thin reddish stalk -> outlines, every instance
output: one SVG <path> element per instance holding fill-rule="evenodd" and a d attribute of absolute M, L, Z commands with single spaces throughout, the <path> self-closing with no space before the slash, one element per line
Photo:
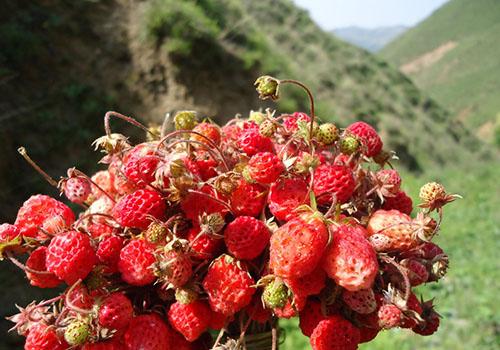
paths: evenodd
<path fill-rule="evenodd" d="M 112 134 L 110 126 L 110 121 L 111 117 L 113 117 L 121 119 L 129 123 L 130 124 L 135 126 L 152 135 L 152 136 L 156 136 L 155 134 L 151 132 L 148 128 L 133 118 L 114 111 L 109 111 L 105 114 L 104 121 L 104 126 L 106 134 L 108 137 Z"/>

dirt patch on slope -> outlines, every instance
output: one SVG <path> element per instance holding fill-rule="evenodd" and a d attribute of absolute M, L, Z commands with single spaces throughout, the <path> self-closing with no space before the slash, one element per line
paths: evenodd
<path fill-rule="evenodd" d="M 422 55 L 418 57 L 412 61 L 405 64 L 400 67 L 401 71 L 406 74 L 412 74 L 417 73 L 422 70 L 434 64 L 443 58 L 445 54 L 452 50 L 457 46 L 457 42 L 453 41 L 448 41 L 435 49 Z"/>

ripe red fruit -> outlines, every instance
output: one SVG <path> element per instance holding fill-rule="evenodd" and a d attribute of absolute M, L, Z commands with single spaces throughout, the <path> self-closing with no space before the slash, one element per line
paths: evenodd
<path fill-rule="evenodd" d="M 200 150 L 193 154 L 193 158 L 185 158 L 184 163 L 189 171 L 194 175 L 199 177 L 202 181 L 206 181 L 211 178 L 217 176 L 217 171 L 218 161 L 211 156 L 209 152 Z"/>
<path fill-rule="evenodd" d="M 155 172 L 158 166 L 159 159 L 155 154 L 154 149 L 150 146 L 146 144 L 141 144 L 136 146 L 129 152 L 125 156 L 123 162 L 123 173 L 129 181 L 138 186 L 143 186 L 152 183 L 155 179 Z"/>
<path fill-rule="evenodd" d="M 252 184 L 242 179 L 240 179 L 237 184 L 235 189 L 232 191 L 230 199 L 231 208 L 236 216 L 250 216 L 255 217 L 259 215 L 264 207 L 266 199 L 266 195 L 264 187 L 256 183 Z"/>
<path fill-rule="evenodd" d="M 399 192 L 401 184 L 401 178 L 399 174 L 396 170 L 392 169 L 384 169 L 376 172 L 376 177 L 388 192 L 394 194 Z"/>
<path fill-rule="evenodd" d="M 164 216 L 166 208 L 165 202 L 160 194 L 155 191 L 144 189 L 140 189 L 128 195 L 123 196 L 116 204 L 113 210 L 113 215 L 119 224 L 126 227 L 132 227 L 142 229 L 146 229 L 150 223 L 152 218 L 160 219 Z"/>
<path fill-rule="evenodd" d="M 283 125 L 286 130 L 290 133 L 295 133 L 298 129 L 298 122 L 301 121 L 299 122 L 309 123 L 311 119 L 306 113 L 300 112 L 295 112 L 289 116 L 284 118 L 283 121 Z"/>
<path fill-rule="evenodd" d="M 372 157 L 378 154 L 382 149 L 383 145 L 382 141 L 380 137 L 373 127 L 366 123 L 362 122 L 355 122 L 346 128 L 353 135 L 357 136 L 363 146 L 363 152 L 367 157 Z"/>
<path fill-rule="evenodd" d="M 97 260 L 96 256 L 89 237 L 77 231 L 67 231 L 65 233 L 55 236 L 49 244 L 46 258 L 47 270 L 54 273 L 57 277 L 64 281 L 70 286 L 80 279 L 84 279 L 90 272 L 93 268 Z"/>
<path fill-rule="evenodd" d="M 200 142 L 208 146 L 209 144 L 206 139 L 207 137 L 211 141 L 216 145 L 219 145 L 221 141 L 221 134 L 220 129 L 217 125 L 205 122 L 203 122 L 196 125 L 192 130 L 206 137 L 203 137 L 195 134 L 191 134 L 190 139 Z M 194 144 L 195 148 L 201 147 L 200 145 Z"/>
<path fill-rule="evenodd" d="M 320 216 L 312 213 L 303 213 L 298 217 L 291 220 L 276 230 L 271 237 L 270 250 L 270 260 L 269 265 L 276 275 L 283 277 L 290 277 L 297 278 L 313 272 L 320 261 L 328 241 L 328 231 Z"/>
<path fill-rule="evenodd" d="M 24 202 L 23 206 L 19 209 L 15 223 L 15 226 L 17 226 L 24 237 L 33 237 L 44 238 L 46 235 L 39 231 L 39 227 L 42 227 L 45 221 L 57 216 L 61 216 L 66 227 L 69 227 L 74 222 L 75 218 L 74 213 L 65 204 L 45 195 L 34 195 Z"/>
<path fill-rule="evenodd" d="M 237 143 L 239 148 L 249 156 L 252 156 L 260 152 L 274 152 L 274 147 L 271 139 L 260 134 L 259 129 L 249 128 L 251 129 L 242 130 L 238 137 Z"/>
<path fill-rule="evenodd" d="M 24 348 L 26 350 L 65 350 L 69 348 L 69 345 L 61 338 L 59 338 L 54 327 L 50 327 L 46 325 L 41 323 L 37 323 L 29 329 Z"/>
<path fill-rule="evenodd" d="M 96 255 L 100 263 L 106 267 L 106 273 L 114 273 L 118 271 L 118 264 L 120 256 L 120 252 L 124 245 L 124 240 L 119 236 L 112 235 L 108 235 L 100 242 L 97 250 Z"/>
<path fill-rule="evenodd" d="M 431 335 L 435 333 L 439 327 L 440 321 L 440 316 L 434 309 L 433 301 L 429 300 L 422 304 L 423 310 L 421 313 L 421 317 L 422 317 L 424 321 L 414 326 L 412 329 L 415 333 L 425 336 Z"/>
<path fill-rule="evenodd" d="M 218 330 L 222 329 L 231 318 L 229 318 L 225 315 L 221 313 L 211 310 L 211 316 L 209 326 L 210 329 Z"/>
<path fill-rule="evenodd" d="M 350 291 L 354 291 L 371 288 L 378 272 L 378 265 L 376 253 L 370 243 L 365 237 L 365 230 L 362 226 L 356 225 L 353 226 L 344 224 L 335 229 L 332 242 L 325 253 L 323 261 L 323 267 L 329 276 L 339 285 Z"/>
<path fill-rule="evenodd" d="M 93 307 L 94 303 L 94 299 L 89 293 L 87 288 L 83 284 L 79 284 L 75 287 L 74 287 L 66 292 L 66 293 L 70 292 L 68 296 L 67 294 L 65 300 L 69 301 L 73 305 L 81 309 L 89 310 Z"/>
<path fill-rule="evenodd" d="M 105 341 L 103 341 L 95 343 L 89 343 L 85 344 L 82 348 L 82 350 L 124 350 L 124 346 L 117 340 L 113 339 Z"/>
<path fill-rule="evenodd" d="M 388 329 L 396 327 L 400 325 L 402 317 L 402 311 L 396 306 L 392 304 L 383 304 L 379 309 L 377 314 L 379 319 L 379 325 L 381 328 Z"/>
<path fill-rule="evenodd" d="M 201 229 L 195 226 L 190 229 L 187 237 L 190 242 L 190 247 L 193 258 L 202 260 L 214 258 L 221 250 L 223 245 L 223 240 L 214 237 L 210 235 L 205 233 L 201 233 Z"/>
<path fill-rule="evenodd" d="M 384 203 L 382 207 L 385 210 L 389 210 L 394 209 L 399 211 L 405 214 L 410 215 L 413 209 L 413 200 L 402 191 L 398 191 L 393 197 L 384 197 Z"/>
<path fill-rule="evenodd" d="M 245 259 L 250 260 L 259 256 L 268 244 L 271 234 L 265 223 L 250 216 L 240 216 L 227 225 L 224 231 L 224 239 L 229 252 L 238 259 Z"/>
<path fill-rule="evenodd" d="M 21 233 L 18 227 L 10 224 L 5 223 L 0 225 L 0 242 L 7 242 L 12 240 L 21 235 Z"/>
<path fill-rule="evenodd" d="M 198 193 L 189 193 L 186 197 L 181 203 L 181 209 L 185 214 L 187 218 L 191 220 L 194 224 L 198 223 L 199 218 L 204 214 L 221 213 L 222 217 L 228 210 L 222 205 L 216 201 L 208 197 Z M 199 191 L 210 195 L 217 198 L 218 197 L 214 189 L 207 185 L 204 185 Z"/>
<path fill-rule="evenodd" d="M 171 343 L 171 335 L 173 331 L 170 328 L 157 314 L 146 314 L 144 315 L 136 316 L 131 321 L 127 330 L 124 335 L 125 350 L 173 350 Z"/>
<path fill-rule="evenodd" d="M 408 275 L 410 282 L 411 286 L 417 286 L 426 282 L 429 278 L 429 273 L 426 266 L 420 262 L 414 259 L 405 259 L 400 264 L 408 269 Z"/>
<path fill-rule="evenodd" d="M 92 175 L 91 180 L 95 183 L 104 191 L 108 194 L 112 196 L 114 195 L 116 191 L 114 187 L 114 178 L 110 171 L 105 170 L 101 170 Z M 99 198 L 105 195 L 99 188 L 92 184 L 92 196 L 94 200 Z"/>
<path fill-rule="evenodd" d="M 278 178 L 285 169 L 284 165 L 278 157 L 272 153 L 268 152 L 259 152 L 251 157 L 247 165 L 247 169 L 249 177 L 253 180 L 257 182 L 265 184 L 269 184 L 277 180 Z"/>
<path fill-rule="evenodd" d="M 118 266 L 122 278 L 126 283 L 137 286 L 142 286 L 150 284 L 154 282 L 156 278 L 153 269 L 153 264 L 156 262 L 155 253 L 156 246 L 142 239 L 136 239 L 130 241 L 121 251 Z"/>
<path fill-rule="evenodd" d="M 369 342 L 376 338 L 376 337 L 380 331 L 378 328 L 365 327 L 361 327 L 359 328 L 360 332 L 360 344 Z"/>
<path fill-rule="evenodd" d="M 42 274 L 26 271 L 26 273 L 31 285 L 36 286 L 42 288 L 55 288 L 63 282 L 52 273 L 48 274 Z M 26 262 L 26 267 L 32 270 L 43 272 L 47 272 L 46 261 L 47 247 L 43 246 L 40 246 L 32 252 Z"/>
<path fill-rule="evenodd" d="M 363 290 L 353 291 L 345 290 L 342 294 L 342 298 L 345 304 L 350 308 L 357 313 L 362 314 L 369 314 L 375 311 L 377 307 L 377 303 L 372 289 L 361 289 Z"/>
<path fill-rule="evenodd" d="M 227 255 L 223 255 L 212 262 L 203 281 L 203 289 L 207 292 L 210 305 L 213 310 L 224 314 L 230 316 L 242 309 L 249 304 L 255 291 L 254 287 L 255 282 L 244 267 L 236 260 Z"/>
<path fill-rule="evenodd" d="M 182 251 L 170 250 L 164 253 L 159 263 L 160 275 L 161 279 L 164 283 L 164 285 L 176 288 L 182 287 L 184 285 L 188 282 L 193 273 L 192 268 L 192 263 L 190 257 Z"/>
<path fill-rule="evenodd" d="M 406 305 L 407 310 L 411 311 L 417 314 L 418 315 L 422 315 L 423 311 L 422 305 L 416 296 L 412 291 Z M 412 328 L 416 326 L 418 324 L 416 319 L 409 314 L 405 313 L 405 317 L 402 320 L 400 327 L 405 328 Z"/>
<path fill-rule="evenodd" d="M 264 307 L 261 296 L 260 294 L 254 294 L 253 298 L 250 304 L 246 308 L 245 310 L 248 316 L 254 321 L 260 323 L 265 323 L 270 319 L 271 315 L 271 310 Z M 214 327 L 209 327 L 212 328 Z"/>
<path fill-rule="evenodd" d="M 351 197 L 356 187 L 356 183 L 351 170 L 348 167 L 340 165 L 331 165 L 325 164 L 319 166 L 314 173 L 313 191 L 317 198 L 318 203 L 323 204 L 331 204 L 335 197 L 337 203 L 344 203 Z"/>
<path fill-rule="evenodd" d="M 121 330 L 126 328 L 130 322 L 133 316 L 133 307 L 131 302 L 123 293 L 117 292 L 111 294 L 104 299 L 98 310 L 98 319 L 99 325 L 105 328 L 117 330 Z"/>
<path fill-rule="evenodd" d="M 63 190 L 66 197 L 72 202 L 77 204 L 81 204 L 85 202 L 88 198 L 92 191 L 90 182 L 87 178 L 81 177 L 71 177 L 66 180 L 63 180 Z"/>
<path fill-rule="evenodd" d="M 308 184 L 301 178 L 284 178 L 286 179 L 281 179 L 271 185 L 268 197 L 268 205 L 271 212 L 279 221 L 287 221 L 294 217 L 298 216 L 298 214 L 295 210 L 300 206 L 306 203 L 308 199 Z"/>
<path fill-rule="evenodd" d="M 314 295 L 318 294 L 322 291 L 325 286 L 326 280 L 326 273 L 321 267 L 317 267 L 312 273 L 305 275 L 301 277 L 295 277 L 285 278 L 285 284 L 292 290 L 294 294 L 300 294 L 306 297 L 310 295 Z"/>
<path fill-rule="evenodd" d="M 377 234 L 381 234 L 385 236 L 390 240 L 383 251 L 405 251 L 413 248 L 417 246 L 419 242 L 416 236 L 414 225 L 412 223 L 412 219 L 407 215 L 395 210 L 378 210 L 372 214 L 367 225 L 367 231 L 370 236 Z"/>
<path fill-rule="evenodd" d="M 320 302 L 313 299 L 309 299 L 306 305 L 303 310 L 299 314 L 299 326 L 302 332 L 305 336 L 310 337 L 318 324 L 318 323 L 326 318 L 322 311 L 321 304 Z"/>
<path fill-rule="evenodd" d="M 173 328 L 183 335 L 187 341 L 192 342 L 199 338 L 200 335 L 208 329 L 211 316 L 211 311 L 207 304 L 199 299 L 188 304 L 183 304 L 179 302 L 172 304 L 168 312 L 168 319 Z"/>
<path fill-rule="evenodd" d="M 313 350 L 356 350 L 360 340 L 360 331 L 350 322 L 339 315 L 332 315 L 325 319 L 320 321 L 311 335 L 310 339 Z"/>

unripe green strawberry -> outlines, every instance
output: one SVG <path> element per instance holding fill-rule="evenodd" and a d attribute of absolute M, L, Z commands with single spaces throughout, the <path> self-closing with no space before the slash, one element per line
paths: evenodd
<path fill-rule="evenodd" d="M 144 232 L 144 233 L 146 240 L 152 243 L 160 243 L 164 241 L 167 235 L 167 228 L 163 225 L 159 223 L 153 222 L 152 222 Z"/>
<path fill-rule="evenodd" d="M 195 292 L 192 288 L 186 287 L 180 287 L 182 288 L 177 288 L 175 292 L 175 300 L 183 304 L 189 304 L 194 301 L 198 299 L 198 295 L 196 291 Z"/>
<path fill-rule="evenodd" d="M 349 136 L 342 138 L 339 143 L 339 147 L 341 152 L 349 155 L 354 153 L 358 150 L 360 145 L 359 141 L 355 137 Z"/>
<path fill-rule="evenodd" d="M 258 78 L 255 82 L 256 89 L 259 94 L 259 98 L 264 99 L 268 99 L 277 100 L 279 96 L 279 84 L 280 84 L 279 80 L 273 77 L 265 75 Z"/>
<path fill-rule="evenodd" d="M 191 130 L 195 127 L 197 123 L 196 118 L 196 113 L 193 111 L 180 111 L 175 115 L 174 120 L 176 130 Z"/>
<path fill-rule="evenodd" d="M 264 289 L 262 297 L 265 303 L 268 308 L 279 308 L 283 307 L 288 299 L 289 294 L 286 285 L 282 282 L 278 280 L 274 280 L 273 282 L 268 284 Z"/>
<path fill-rule="evenodd" d="M 260 125 L 266 119 L 265 114 L 259 111 L 251 111 L 248 119 L 249 121 L 253 121 L 256 123 Z"/>
<path fill-rule="evenodd" d="M 276 126 L 272 121 L 268 120 L 265 120 L 260 124 L 259 129 L 260 134 L 266 137 L 271 137 L 275 132 L 277 127 Z"/>
<path fill-rule="evenodd" d="M 318 130 L 317 133 L 317 140 L 321 143 L 326 145 L 330 145 L 334 143 L 339 137 L 339 133 L 338 129 L 334 124 L 330 123 L 327 123 L 320 125 Z"/>
<path fill-rule="evenodd" d="M 90 333 L 90 327 L 87 321 L 77 319 L 71 322 L 66 328 L 64 334 L 64 338 L 69 345 L 74 346 L 78 346 L 82 345 L 86 342 L 89 337 Z"/>

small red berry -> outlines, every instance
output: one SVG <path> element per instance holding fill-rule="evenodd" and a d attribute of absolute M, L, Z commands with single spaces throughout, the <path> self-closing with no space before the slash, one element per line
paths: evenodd
<path fill-rule="evenodd" d="M 286 179 L 281 179 L 271 185 L 268 197 L 268 205 L 271 212 L 279 221 L 287 221 L 299 215 L 295 210 L 300 206 L 306 203 L 308 199 L 308 185 L 305 180 L 298 178 L 284 178 Z"/>
<path fill-rule="evenodd" d="M 126 328 L 130 322 L 133 316 L 133 307 L 131 302 L 123 293 L 115 292 L 105 298 L 99 308 L 98 313 L 98 319 L 99 325 L 105 328 L 117 330 L 121 330 Z"/>
<path fill-rule="evenodd" d="M 320 321 L 312 333 L 310 339 L 313 350 L 353 350 L 357 349 L 360 339 L 360 331 L 350 322 L 339 315 L 332 315 L 323 320 Z"/>
<path fill-rule="evenodd" d="M 314 182 L 313 186 L 314 194 L 316 195 L 318 203 L 323 204 L 330 204 L 334 199 L 339 203 L 344 203 L 351 197 L 356 187 L 356 183 L 351 170 L 348 167 L 340 165 L 321 165 L 314 171 Z"/>
<path fill-rule="evenodd" d="M 382 149 L 383 145 L 382 141 L 380 137 L 373 127 L 366 123 L 362 122 L 356 122 L 347 127 L 346 131 L 347 130 L 354 135 L 358 137 L 363 146 L 363 152 L 367 157 L 372 157 L 378 154 Z"/>
<path fill-rule="evenodd" d="M 26 271 L 26 273 L 31 285 L 36 286 L 42 288 L 55 288 L 63 282 L 52 273 L 46 274 L 41 274 L 33 272 Z M 32 270 L 43 272 L 48 272 L 46 265 L 47 247 L 43 246 L 40 246 L 32 252 L 26 262 L 26 267 Z"/>
<path fill-rule="evenodd" d="M 171 344 L 172 330 L 157 314 L 145 314 L 133 318 L 129 324 L 128 328 L 124 335 L 125 350 L 174 350 Z"/>
<path fill-rule="evenodd" d="M 240 216 L 227 225 L 224 231 L 224 239 L 229 252 L 238 259 L 245 259 L 250 260 L 259 256 L 268 244 L 271 234 L 265 223 L 252 217 L 246 216 Z"/>
<path fill-rule="evenodd" d="M 168 312 L 168 318 L 171 326 L 184 336 L 186 340 L 192 342 L 199 338 L 200 335 L 208 329 L 210 323 L 211 311 L 207 304 L 199 299 L 188 304 L 183 304 L 179 302 L 172 304 Z"/>
<path fill-rule="evenodd" d="M 254 181 L 265 184 L 269 184 L 277 180 L 278 178 L 285 169 L 284 165 L 278 157 L 272 153 L 268 152 L 259 152 L 251 157 L 249 161 L 246 169 L 250 178 Z"/>
<path fill-rule="evenodd" d="M 131 241 L 121 250 L 118 266 L 122 278 L 126 283 L 137 286 L 144 286 L 152 283 L 157 279 L 154 273 L 153 264 L 156 262 L 155 253 L 156 246 L 142 239 L 136 239 Z"/>
<path fill-rule="evenodd" d="M 116 204 L 113 210 L 113 215 L 119 224 L 126 227 L 132 227 L 142 229 L 146 229 L 153 218 L 160 219 L 164 216 L 166 208 L 165 202 L 160 194 L 155 191 L 145 189 L 141 189 L 121 198 Z"/>

